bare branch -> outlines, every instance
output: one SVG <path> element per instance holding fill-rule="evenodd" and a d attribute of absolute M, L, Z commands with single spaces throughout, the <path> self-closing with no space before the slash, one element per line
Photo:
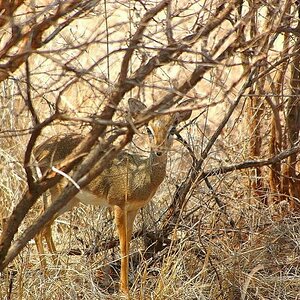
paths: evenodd
<path fill-rule="evenodd" d="M 90 7 L 81 1 L 77 0 L 70 0 L 63 4 L 58 6 L 57 11 L 51 16 L 45 19 L 31 28 L 25 33 L 13 34 L 11 39 L 7 43 L 0 53 L 0 58 L 3 58 L 13 46 L 17 46 L 19 43 L 19 50 L 7 63 L 0 65 L 0 82 L 8 78 L 8 76 L 16 70 L 20 65 L 24 63 L 30 54 L 35 50 L 39 48 L 44 44 L 42 39 L 43 33 L 59 19 L 66 15 L 70 12 L 77 8 L 81 8 L 82 13 L 83 12 Z"/>
<path fill-rule="evenodd" d="M 283 151 L 273 157 L 266 159 L 258 160 L 254 160 L 244 161 L 240 163 L 235 164 L 218 168 L 215 168 L 208 171 L 202 172 L 197 179 L 197 181 L 204 179 L 205 177 L 216 176 L 221 174 L 225 174 L 231 172 L 245 169 L 258 167 L 269 166 L 276 163 L 281 161 L 291 156 L 300 152 L 300 146 L 298 145 Z"/>
<path fill-rule="evenodd" d="M 131 140 L 133 132 L 129 131 L 125 137 L 115 146 L 108 147 L 117 136 L 113 137 L 107 141 L 105 145 L 100 144 L 94 148 L 82 163 L 80 168 L 74 173 L 73 180 L 82 188 L 103 171 L 109 163 Z M 56 213 L 66 205 L 78 192 L 77 187 L 70 183 L 63 191 L 59 197 L 35 223 L 29 227 L 24 232 L 19 239 L 15 241 L 8 251 L 4 258 L 3 254 L 4 252 L 1 247 L 4 242 L 9 243 L 6 240 L 8 235 L 3 234 L 5 240 L 1 240 L 0 248 L 1 249 L 0 256 L 0 271 L 2 271 L 20 252 L 25 246 L 43 227 L 54 215 Z M 100 153 L 102 153 L 104 149 L 108 149 L 102 157 L 100 161 L 99 160 Z M 24 198 L 29 201 L 33 198 L 27 193 Z M 91 171 L 91 166 L 96 166 L 92 169 Z"/>
<path fill-rule="evenodd" d="M 125 80 L 127 76 L 128 69 L 129 63 L 136 46 L 137 46 L 141 39 L 142 39 L 144 31 L 145 30 L 148 23 L 152 18 L 167 6 L 170 1 L 171 0 L 162 0 L 158 5 L 151 9 L 147 11 L 142 19 L 141 19 L 139 28 L 137 30 L 133 36 L 131 40 L 127 50 L 124 56 L 121 67 L 119 80 L 119 84 L 122 84 Z"/>

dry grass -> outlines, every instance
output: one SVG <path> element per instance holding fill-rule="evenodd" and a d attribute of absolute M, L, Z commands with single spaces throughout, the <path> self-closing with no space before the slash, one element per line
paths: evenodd
<path fill-rule="evenodd" d="M 283 219 L 277 218 L 280 212 L 285 210 L 285 202 L 281 203 L 276 207 L 264 207 L 256 198 L 249 187 L 251 173 L 246 171 L 231 173 L 211 180 L 218 197 L 226 204 L 228 215 L 236 221 L 236 227 L 232 229 L 227 218 L 217 206 L 213 196 L 203 182 L 194 188 L 182 218 L 170 236 L 171 244 L 151 257 L 147 257 L 146 237 L 143 235 L 132 242 L 130 270 L 131 295 L 133 299 L 248 299 L 300 299 L 300 270 L 299 257 L 300 225 L 298 216 L 288 215 Z M 116 239 L 111 213 L 102 209 L 86 207 L 81 207 L 60 217 L 53 227 L 54 235 L 61 262 L 60 266 L 54 265 L 47 251 L 48 277 L 41 272 L 39 258 L 34 244 L 32 240 L 18 257 L 0 277 L 0 299 L 119 299 L 118 284 L 120 267 L 118 247 L 100 251 L 92 255 L 85 254 L 96 245 Z M 137 218 L 135 230 L 153 231 L 159 232 L 161 227 L 160 219 L 170 203 L 175 186 L 184 178 L 191 161 L 183 148 L 177 143 L 169 161 L 167 178 L 152 202 Z M 25 184 L 21 160 L 25 147 L 16 142 L 23 138 L 8 139 L 1 144 L 1 154 L 0 201 L 1 213 L 0 218 L 7 217 L 21 196 Z M 230 131 L 224 140 L 217 143 L 205 165 L 206 169 L 220 165 L 223 159 L 232 164 L 247 156 L 245 152 L 247 140 L 244 136 L 235 134 L 244 130 L 236 128 L 234 132 Z M 201 151 L 202 137 L 199 127 L 191 126 L 185 133 L 187 138 L 197 151 Z M 21 230 L 27 226 L 39 212 L 41 203 L 38 203 L 22 225 Z"/>
<path fill-rule="evenodd" d="M 198 300 L 245 300 L 300 299 L 300 224 L 298 215 L 286 214 L 286 202 L 267 207 L 262 204 L 251 188 L 251 183 L 255 178 L 255 174 L 248 170 L 213 176 L 210 180 L 216 195 L 226 205 L 227 217 L 216 203 L 214 196 L 203 181 L 197 183 L 188 195 L 188 204 L 165 245 L 149 257 L 148 231 L 159 233 L 162 227 L 161 220 L 172 198 L 176 185 L 181 183 L 191 165 L 189 154 L 181 145 L 176 144 L 169 158 L 167 178 L 152 201 L 138 216 L 135 225 L 135 232 L 143 229 L 143 234 L 133 240 L 131 245 L 130 282 L 132 299 L 159 300 L 177 299 Z M 54 222 L 53 231 L 61 265 L 55 265 L 47 251 L 48 275 L 43 274 L 35 245 L 32 241 L 0 276 L 0 299 L 50 300 L 63 299 L 119 299 L 118 288 L 120 265 L 118 246 L 106 247 L 116 239 L 112 215 L 104 209 L 81 206 L 74 211 L 61 216 Z M 97 66 L 65 90 L 65 85 L 78 75 L 64 69 L 65 65 L 70 65 L 78 70 L 87 69 L 100 58 L 106 55 L 106 36 L 103 5 L 99 5 L 90 14 L 72 23 L 72 30 L 68 27 L 42 50 L 57 49 L 50 53 L 33 54 L 30 58 L 31 69 L 32 99 L 41 121 L 53 113 L 57 94 L 61 92 L 61 108 L 71 117 L 93 116 L 97 115 L 117 79 L 123 52 L 117 52 L 110 56 L 109 69 L 104 58 Z M 23 157 L 29 135 L 28 130 L 31 119 L 24 101 L 25 79 L 24 70 L 20 68 L 11 79 L 1 83 L 0 106 L 0 132 L 8 131 L 0 138 L 0 220 L 5 220 L 21 197 L 26 185 L 23 164 Z M 222 100 L 221 104 L 203 109 L 204 113 L 182 133 L 198 157 L 204 148 L 238 92 L 241 82 L 228 94 L 227 90 L 242 72 L 241 66 L 229 67 L 240 62 L 238 57 L 232 57 L 227 64 L 216 67 L 187 95 L 203 106 Z M 248 159 L 249 140 L 245 101 L 239 105 L 203 164 L 203 170 L 209 170 L 214 167 L 241 162 Z M 117 116 L 124 115 L 125 101 L 129 96 L 140 96 L 144 102 L 154 102 L 177 85 L 181 78 L 188 78 L 200 56 L 201 46 L 195 45 L 178 64 L 162 66 L 131 92 L 121 105 Z M 129 45 L 123 31 L 133 34 L 144 8 L 137 5 L 138 11 L 126 6 L 126 1 L 114 1 L 108 5 L 110 26 L 109 42 L 110 52 Z M 182 16 L 174 19 L 174 34 L 176 38 L 189 34 L 188 30 L 199 19 L 204 25 L 211 16 L 214 1 L 196 1 L 189 6 L 189 1 L 178 1 L 177 13 Z M 159 26 L 165 15 L 158 15 L 145 32 L 145 44 L 148 48 L 137 50 L 130 68 L 132 74 L 142 60 L 156 54 L 166 41 L 164 30 Z M 80 122 L 61 123 L 45 128 L 42 137 L 72 130 L 84 132 L 91 127 Z M 267 106 L 262 124 L 262 156 L 267 156 L 271 110 Z M 227 21 L 210 35 L 207 46 L 212 48 L 231 26 Z M 20 232 L 29 226 L 40 212 L 41 198 L 21 225 Z M 228 216 L 236 222 L 234 228 L 230 225 Z M 267 178 L 269 169 L 265 168 L 262 175 Z M 97 245 L 104 246 L 93 253 Z"/>
<path fill-rule="evenodd" d="M 273 207 L 263 207 L 250 197 L 239 173 L 228 175 L 218 186 L 218 194 L 227 204 L 227 212 L 236 222 L 236 227 L 232 228 L 207 189 L 202 185 L 195 190 L 185 215 L 171 235 L 171 244 L 152 257 L 147 258 L 143 236 L 132 242 L 132 257 L 130 267 L 131 294 L 133 299 L 298 299 L 300 295 L 299 256 L 300 225 L 298 217 L 292 216 L 276 221 Z M 86 249 L 93 249 L 94 244 L 114 239 L 114 227 L 110 213 L 103 209 L 80 207 L 71 214 L 64 215 L 57 220 L 54 227 L 54 234 L 61 262 L 59 266 L 54 265 L 48 253 L 47 258 L 49 268 L 47 277 L 41 271 L 38 256 L 33 242 L 29 244 L 1 277 L 0 299 L 24 299 L 119 299 L 118 292 L 119 256 L 117 247 L 88 256 Z M 173 173 L 163 185 L 154 200 L 137 219 L 135 229 L 154 229 L 158 231 L 161 225 L 159 221 L 170 199 L 169 191 L 174 189 L 174 181 L 180 179 Z M 20 193 L 20 184 L 18 178 L 22 176 L 15 168 L 10 181 L 1 180 L 1 192 L 9 190 L 0 206 L 7 206 L 14 201 L 15 193 Z M 2 167 L 2 172 L 8 172 L 9 165 Z M 177 154 L 177 165 L 182 156 Z M 176 161 L 172 155 L 173 169 Z M 31 223 L 31 219 L 27 218 L 26 222 Z"/>

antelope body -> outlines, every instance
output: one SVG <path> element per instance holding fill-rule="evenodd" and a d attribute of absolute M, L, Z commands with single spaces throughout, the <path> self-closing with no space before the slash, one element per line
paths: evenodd
<path fill-rule="evenodd" d="M 148 158 L 145 158 L 138 154 L 130 154 L 125 151 L 121 152 L 118 157 L 114 159 L 102 173 L 81 190 L 78 193 L 43 229 L 36 237 L 35 241 L 40 254 L 44 254 L 44 249 L 42 241 L 44 236 L 50 252 L 54 255 L 56 251 L 51 232 L 51 225 L 58 216 L 67 211 L 70 210 L 80 202 L 88 205 L 109 206 L 113 209 L 120 242 L 121 262 L 120 287 L 121 292 L 128 295 L 128 266 L 129 248 L 133 227 L 134 220 L 139 209 L 143 207 L 151 200 L 159 186 L 165 178 L 166 174 L 167 152 L 171 148 L 172 142 L 171 131 L 178 122 L 188 119 L 190 117 L 191 111 L 168 115 L 160 115 L 149 121 L 148 128 L 149 141 L 151 150 Z M 40 170 L 44 173 L 47 169 L 63 160 L 80 143 L 83 138 L 81 135 L 69 135 L 52 137 L 36 148 L 34 152 Z M 55 201 L 67 183 L 67 179 L 64 179 L 50 190 L 51 196 L 51 201 Z M 131 99 L 129 106 L 131 111 L 139 112 L 146 107 L 143 103 L 137 100 Z M 43 268 L 47 267 L 45 260 L 42 256 L 41 261 Z"/>

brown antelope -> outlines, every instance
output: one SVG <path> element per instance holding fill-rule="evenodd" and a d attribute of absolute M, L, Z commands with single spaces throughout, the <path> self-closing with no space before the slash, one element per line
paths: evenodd
<path fill-rule="evenodd" d="M 139 209 L 143 207 L 151 200 L 159 186 L 165 178 L 166 174 L 167 153 L 172 145 L 172 131 L 179 122 L 186 120 L 190 117 L 192 111 L 185 111 L 162 115 L 158 115 L 148 123 L 147 130 L 149 138 L 150 150 L 148 159 L 138 154 L 130 154 L 125 151 L 121 152 L 100 175 L 79 191 L 77 195 L 60 211 L 54 217 L 35 238 L 36 243 L 39 254 L 44 254 L 42 239 L 44 236 L 50 252 L 55 255 L 56 251 L 51 232 L 51 225 L 57 217 L 80 203 L 107 206 L 111 207 L 113 210 L 120 243 L 121 262 L 120 289 L 121 292 L 128 295 L 128 262 L 130 242 L 135 218 Z M 54 136 L 35 148 L 34 154 L 39 168 L 42 173 L 68 156 L 83 138 L 79 135 Z M 55 201 L 63 188 L 68 182 L 68 178 L 63 178 L 57 185 L 50 189 L 51 197 L 51 201 Z M 147 107 L 140 100 L 129 99 L 129 109 L 136 114 Z M 46 266 L 45 258 L 41 256 L 41 264 L 44 269 Z"/>

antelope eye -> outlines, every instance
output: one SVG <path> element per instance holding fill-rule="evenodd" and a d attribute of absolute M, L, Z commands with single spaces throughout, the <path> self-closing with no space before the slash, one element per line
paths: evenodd
<path fill-rule="evenodd" d="M 176 132 L 176 126 L 173 126 L 170 128 L 169 135 L 174 135 Z"/>
<path fill-rule="evenodd" d="M 153 133 L 152 130 L 148 127 L 146 127 L 147 134 L 151 137 L 153 137 Z"/>

